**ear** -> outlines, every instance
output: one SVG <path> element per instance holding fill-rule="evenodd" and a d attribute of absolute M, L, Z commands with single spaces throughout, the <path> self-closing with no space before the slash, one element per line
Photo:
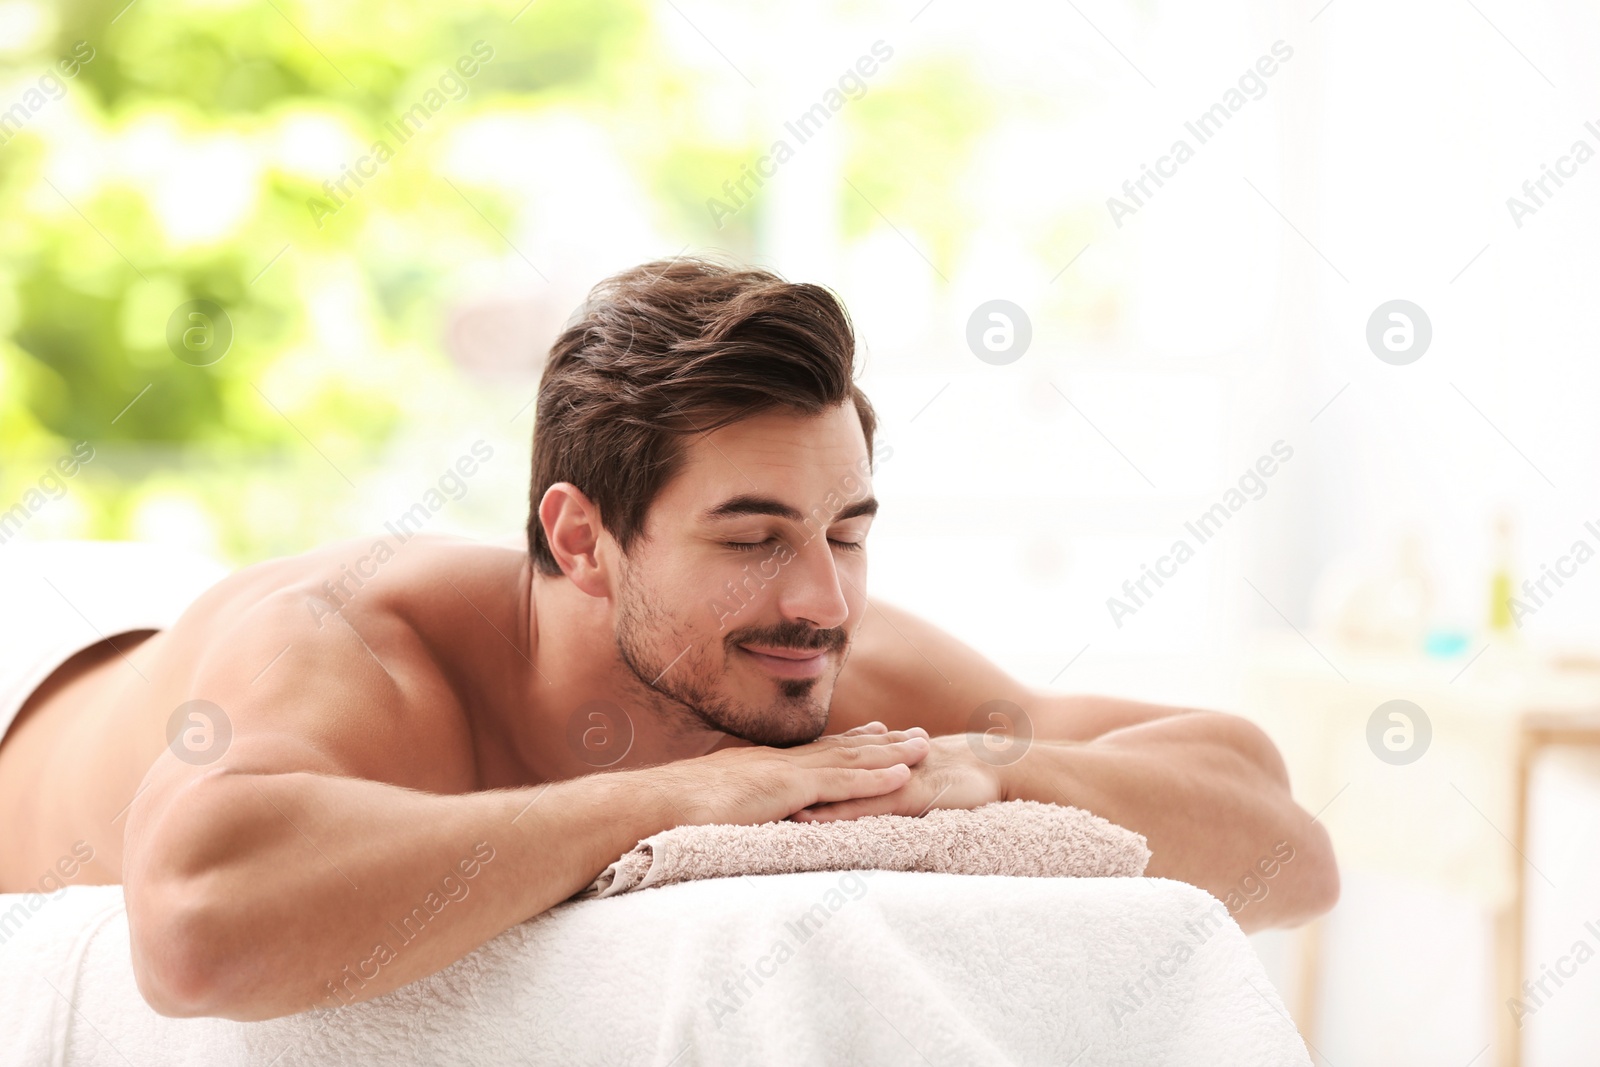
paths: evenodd
<path fill-rule="evenodd" d="M 604 598 L 612 595 L 607 572 L 599 551 L 603 539 L 610 538 L 602 526 L 598 507 L 576 486 L 568 482 L 559 482 L 549 486 L 540 501 L 538 512 L 551 552 L 568 579 L 581 590 L 592 596 Z"/>

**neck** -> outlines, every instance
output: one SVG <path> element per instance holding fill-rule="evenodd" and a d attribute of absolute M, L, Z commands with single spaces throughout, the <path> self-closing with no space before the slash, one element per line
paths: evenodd
<path fill-rule="evenodd" d="M 688 707 L 640 681 L 622 660 L 615 639 L 615 601 L 586 594 L 564 576 L 540 576 L 530 562 L 526 565 L 527 659 L 532 668 L 524 706 L 531 711 L 517 741 L 525 764 L 542 780 L 566 779 L 600 770 L 620 770 L 700 756 L 731 743 L 745 743 L 703 723 Z"/>

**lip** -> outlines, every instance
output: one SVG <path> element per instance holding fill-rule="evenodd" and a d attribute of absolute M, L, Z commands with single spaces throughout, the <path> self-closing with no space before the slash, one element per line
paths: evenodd
<path fill-rule="evenodd" d="M 826 664 L 829 654 L 827 649 L 810 650 L 786 649 L 775 649 L 763 653 L 741 645 L 736 648 L 771 673 L 784 678 L 799 678 L 814 677 L 821 674 Z"/>

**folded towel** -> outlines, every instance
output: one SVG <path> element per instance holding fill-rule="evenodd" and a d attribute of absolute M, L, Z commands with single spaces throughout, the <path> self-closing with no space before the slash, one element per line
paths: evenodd
<path fill-rule="evenodd" d="M 610 897 L 633 890 L 692 880 L 743 875 L 862 869 L 1040 877 L 1141 877 L 1151 856 L 1144 837 L 1079 808 L 1024 800 L 990 803 L 975 809 L 934 809 L 919 817 L 887 815 L 820 823 L 775 822 L 757 825 L 705 825 L 676 827 L 642 840 L 574 898 Z"/>

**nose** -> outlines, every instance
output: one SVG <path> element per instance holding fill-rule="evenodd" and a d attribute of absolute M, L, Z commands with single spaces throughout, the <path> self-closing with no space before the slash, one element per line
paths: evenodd
<path fill-rule="evenodd" d="M 841 572 L 827 538 L 820 535 L 800 547 L 779 574 L 778 607 L 784 617 L 803 620 L 820 629 L 841 627 L 849 617 L 849 604 L 846 593 L 855 591 L 849 583 L 853 581 Z"/>

